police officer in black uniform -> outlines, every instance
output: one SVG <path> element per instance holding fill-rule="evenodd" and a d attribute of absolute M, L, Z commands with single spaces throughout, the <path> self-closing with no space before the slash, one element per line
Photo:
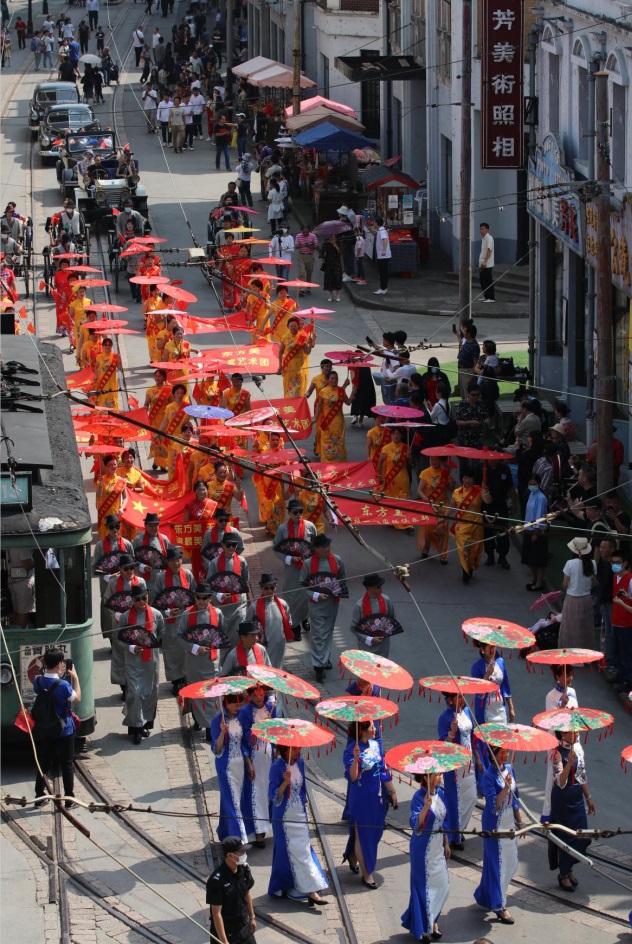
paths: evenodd
<path fill-rule="evenodd" d="M 246 861 L 245 847 L 239 836 L 228 836 L 222 843 L 224 861 L 208 879 L 207 884 L 206 902 L 210 905 L 211 917 L 211 934 L 223 944 L 255 944 L 255 935 L 256 925 L 251 890 L 255 882 Z"/>

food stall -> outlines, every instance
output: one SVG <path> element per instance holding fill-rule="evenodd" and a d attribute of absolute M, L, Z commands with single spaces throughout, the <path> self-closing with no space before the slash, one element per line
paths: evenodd
<path fill-rule="evenodd" d="M 358 174 L 359 180 L 368 193 L 367 206 L 368 223 L 370 227 L 378 215 L 382 217 L 388 230 L 391 247 L 391 259 L 389 265 L 389 273 L 400 273 L 406 277 L 420 269 L 420 256 L 425 261 L 428 255 L 427 239 L 419 233 L 419 223 L 415 221 L 414 199 L 419 187 L 419 183 L 395 167 L 393 159 L 378 166 L 370 166 Z M 369 236 L 366 247 L 366 254 L 374 259 L 374 239 Z"/>

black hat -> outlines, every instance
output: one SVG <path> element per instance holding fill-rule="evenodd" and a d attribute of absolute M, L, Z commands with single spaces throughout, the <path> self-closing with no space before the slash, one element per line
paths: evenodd
<path fill-rule="evenodd" d="M 212 589 L 208 583 L 204 582 L 196 584 L 194 593 L 197 595 L 211 596 L 212 592 Z"/>
<path fill-rule="evenodd" d="M 148 595 L 148 591 L 146 587 L 142 587 L 138 585 L 131 588 L 131 593 L 132 599 L 135 600 L 144 597 Z"/>
<path fill-rule="evenodd" d="M 271 584 L 278 584 L 278 579 L 274 574 L 268 573 L 262 573 L 259 583 L 261 586 Z"/>
<path fill-rule="evenodd" d="M 111 514 L 106 516 L 105 523 L 107 528 L 115 524 L 120 524 L 120 520 L 118 516 L 114 514 Z"/>
<path fill-rule="evenodd" d="M 238 536 L 233 532 L 226 532 L 221 540 L 223 544 L 224 543 L 231 546 L 237 546 L 239 542 Z"/>
<path fill-rule="evenodd" d="M 325 534 L 318 534 L 313 541 L 313 548 L 321 547 L 331 545 L 331 538 Z"/>
<path fill-rule="evenodd" d="M 166 558 L 169 562 L 169 560 L 179 559 L 183 557 L 183 549 L 178 546 L 173 546 L 168 548 L 166 552 Z"/>
<path fill-rule="evenodd" d="M 363 586 L 367 587 L 380 587 L 384 585 L 385 581 L 379 574 L 369 574 L 364 577 L 363 582 Z"/>
<path fill-rule="evenodd" d="M 213 514 L 214 518 L 226 517 L 230 518 L 230 511 L 224 508 L 216 508 Z"/>
<path fill-rule="evenodd" d="M 227 836 L 222 843 L 222 850 L 224 855 L 238 853 L 244 850 L 245 846 L 240 837 L 234 836 Z"/>
<path fill-rule="evenodd" d="M 256 635 L 259 631 L 253 621 L 244 621 L 239 624 L 238 631 L 239 636 L 249 635 L 253 634 Z"/>
<path fill-rule="evenodd" d="M 157 514 L 153 513 L 148 513 L 145 517 L 144 522 L 145 524 L 152 523 L 160 523 L 160 518 Z"/>
<path fill-rule="evenodd" d="M 303 505 L 301 501 L 297 499 L 291 499 L 287 505 L 287 510 L 290 511 L 297 508 L 303 509 Z"/>
<path fill-rule="evenodd" d="M 119 558 L 119 566 L 135 564 L 135 559 L 130 555 L 126 553 L 122 553 Z"/>

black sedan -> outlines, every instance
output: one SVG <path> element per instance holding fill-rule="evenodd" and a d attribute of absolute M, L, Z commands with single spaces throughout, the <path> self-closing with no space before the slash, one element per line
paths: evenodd
<path fill-rule="evenodd" d="M 42 159 L 58 157 L 58 146 L 55 142 L 62 143 L 66 133 L 79 131 L 94 132 L 100 131 L 100 124 L 94 117 L 92 110 L 88 105 L 77 103 L 54 105 L 47 110 L 40 124 L 38 136 L 39 152 Z"/>

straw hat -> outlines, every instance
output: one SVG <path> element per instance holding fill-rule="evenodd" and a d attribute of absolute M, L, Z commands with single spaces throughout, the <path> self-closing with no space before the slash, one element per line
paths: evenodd
<path fill-rule="evenodd" d="M 591 553 L 592 547 L 590 541 L 583 537 L 577 537 L 568 542 L 567 547 L 575 554 L 582 556 Z"/>

